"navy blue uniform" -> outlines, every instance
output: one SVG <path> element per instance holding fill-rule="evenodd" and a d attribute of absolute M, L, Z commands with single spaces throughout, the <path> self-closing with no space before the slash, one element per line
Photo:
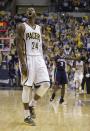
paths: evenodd
<path fill-rule="evenodd" d="M 67 84 L 67 77 L 65 69 L 66 64 L 65 59 L 64 60 L 61 56 L 57 55 L 58 56 L 54 56 L 56 57 L 54 58 L 56 66 L 54 75 L 55 81 L 56 84 L 59 85 Z"/>

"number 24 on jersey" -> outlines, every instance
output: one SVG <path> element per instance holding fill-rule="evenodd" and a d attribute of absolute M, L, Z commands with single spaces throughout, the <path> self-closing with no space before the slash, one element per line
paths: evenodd
<path fill-rule="evenodd" d="M 38 43 L 36 42 L 37 43 L 33 42 L 32 43 L 32 49 L 38 49 Z"/>

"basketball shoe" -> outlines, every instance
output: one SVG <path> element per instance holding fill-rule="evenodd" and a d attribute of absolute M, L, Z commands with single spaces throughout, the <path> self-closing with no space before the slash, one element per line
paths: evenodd
<path fill-rule="evenodd" d="M 35 123 L 29 115 L 28 117 L 24 119 L 24 122 L 31 125 L 31 126 L 35 126 Z"/>
<path fill-rule="evenodd" d="M 59 102 L 61 105 L 64 101 L 65 100 L 61 97 L 59 101 Z"/>

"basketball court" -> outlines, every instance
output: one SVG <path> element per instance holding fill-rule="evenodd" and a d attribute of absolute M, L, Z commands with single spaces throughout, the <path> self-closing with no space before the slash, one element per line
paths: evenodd
<path fill-rule="evenodd" d="M 85 95 L 87 94 L 76 96 L 75 95 L 74 91 L 70 92 L 71 91 L 66 91 L 65 101 L 64 104 L 58 106 L 57 97 L 56 98 L 53 104 L 50 104 L 49 99 L 51 94 L 51 90 L 49 90 L 45 96 L 40 100 L 38 102 L 36 111 L 37 117 L 35 121 L 36 122 L 36 126 L 34 126 L 26 125 L 23 121 L 23 107 L 21 97 L 21 91 L 19 90 L 0 90 L 0 131 L 40 131 L 90 131 L 90 95 Z M 57 95 L 60 93 L 58 91 Z"/>

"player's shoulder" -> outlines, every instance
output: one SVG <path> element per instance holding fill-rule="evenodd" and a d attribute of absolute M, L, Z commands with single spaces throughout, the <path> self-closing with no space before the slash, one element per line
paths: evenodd
<path fill-rule="evenodd" d="M 17 24 L 16 28 L 17 30 L 21 30 L 24 31 L 25 30 L 25 26 L 24 23 L 20 23 L 18 24 Z"/>

